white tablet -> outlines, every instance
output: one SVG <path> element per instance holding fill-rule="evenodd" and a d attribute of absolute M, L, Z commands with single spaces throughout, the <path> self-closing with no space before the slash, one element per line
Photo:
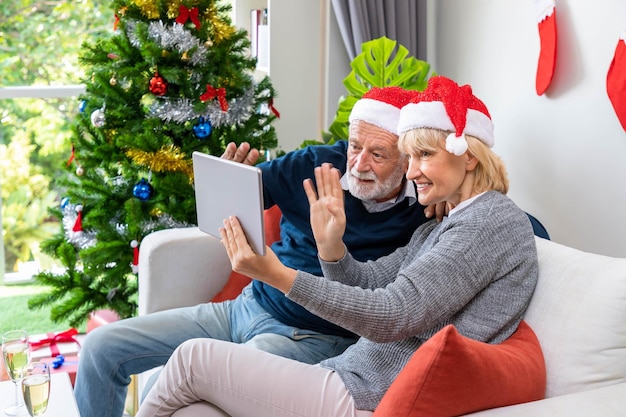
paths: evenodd
<path fill-rule="evenodd" d="M 255 253 L 265 255 L 265 239 L 262 173 L 259 168 L 228 160 L 195 151 L 192 155 L 198 227 L 202 231 L 219 238 L 219 228 L 223 227 L 223 220 L 231 216 L 236 216 L 241 223 L 249 243 Z"/>

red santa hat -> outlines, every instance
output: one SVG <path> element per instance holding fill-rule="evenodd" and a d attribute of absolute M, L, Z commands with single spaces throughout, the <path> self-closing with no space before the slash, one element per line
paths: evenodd
<path fill-rule="evenodd" d="M 495 144 L 494 127 L 489 113 L 483 102 L 474 96 L 469 85 L 460 86 L 452 80 L 443 76 L 435 76 L 430 78 L 426 89 L 422 92 L 415 93 L 410 103 L 402 108 L 398 124 L 398 134 L 417 128 L 430 128 L 453 132 L 446 138 L 446 150 L 456 155 L 461 155 L 466 152 L 467 148 L 466 134 L 476 137 L 490 147 Z"/>
<path fill-rule="evenodd" d="M 375 87 L 367 92 L 355 103 L 350 114 L 349 119 L 350 123 L 357 120 L 361 120 L 379 127 L 394 134 L 397 133 L 398 122 L 401 108 L 408 103 L 413 96 L 415 91 L 405 89 L 397 86 L 391 87 Z"/>

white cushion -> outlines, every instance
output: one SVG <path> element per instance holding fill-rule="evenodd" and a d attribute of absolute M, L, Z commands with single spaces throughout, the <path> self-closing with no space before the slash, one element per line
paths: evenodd
<path fill-rule="evenodd" d="M 225 250 L 219 239 L 200 231 L 197 227 L 160 230 L 149 234 L 141 242 L 139 254 L 139 269 L 138 273 L 139 289 L 138 295 L 139 315 L 179 307 L 196 305 L 210 301 L 222 288 L 227 281 L 232 269 Z"/>
<path fill-rule="evenodd" d="M 550 397 L 602 387 L 624 381 L 626 377 L 626 259 L 608 257 L 584 252 L 536 237 L 539 257 L 539 281 L 525 317 L 535 332 L 542 346 L 547 365 L 547 389 L 546 396 Z"/>
<path fill-rule="evenodd" d="M 623 399 L 626 395 L 626 383 L 622 383 L 588 391 L 549 398 L 544 400 L 487 410 L 467 415 L 469 417 L 562 417 L 572 417 L 576 416 L 585 417 L 624 417 L 624 406 Z"/>

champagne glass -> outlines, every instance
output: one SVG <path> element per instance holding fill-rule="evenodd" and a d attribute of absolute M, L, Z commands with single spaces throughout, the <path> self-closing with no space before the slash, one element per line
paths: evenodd
<path fill-rule="evenodd" d="M 26 408 L 31 417 L 36 417 L 43 416 L 47 409 L 50 389 L 50 370 L 49 365 L 44 362 L 33 362 L 25 368 L 22 381 L 22 391 Z"/>
<path fill-rule="evenodd" d="M 15 403 L 4 410 L 5 414 L 12 416 L 16 416 L 26 414 L 26 409 L 22 400 L 22 396 L 20 395 L 18 386 L 22 378 L 25 366 L 28 364 L 30 356 L 28 338 L 28 333 L 24 330 L 13 330 L 3 334 L 2 339 L 2 352 L 7 372 L 9 376 L 15 385 Z"/>

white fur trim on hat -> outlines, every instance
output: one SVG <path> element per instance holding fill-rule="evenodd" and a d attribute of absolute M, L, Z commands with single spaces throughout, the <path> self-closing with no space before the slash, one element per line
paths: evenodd
<path fill-rule="evenodd" d="M 540 23 L 548 17 L 554 13 L 556 4 L 555 0 L 534 0 L 534 7 L 537 19 L 537 23 Z"/>
<path fill-rule="evenodd" d="M 460 156 L 466 152 L 468 148 L 468 144 L 464 134 L 459 137 L 457 137 L 455 133 L 450 133 L 446 139 L 446 145 L 445 147 L 447 151 L 455 155 Z"/>
<path fill-rule="evenodd" d="M 351 123 L 357 120 L 361 120 L 374 125 L 390 132 L 396 134 L 400 113 L 400 109 L 393 105 L 377 100 L 364 98 L 357 101 L 353 107 L 349 117 L 349 122 Z"/>
<path fill-rule="evenodd" d="M 413 128 L 431 128 L 454 132 L 456 131 L 455 127 L 450 119 L 442 102 L 436 101 L 423 101 L 416 103 L 409 103 L 402 109 L 398 123 L 398 135 Z M 463 133 L 476 137 L 490 147 L 495 144 L 494 127 L 490 118 L 482 112 L 468 108 L 466 118 L 466 124 Z"/>

